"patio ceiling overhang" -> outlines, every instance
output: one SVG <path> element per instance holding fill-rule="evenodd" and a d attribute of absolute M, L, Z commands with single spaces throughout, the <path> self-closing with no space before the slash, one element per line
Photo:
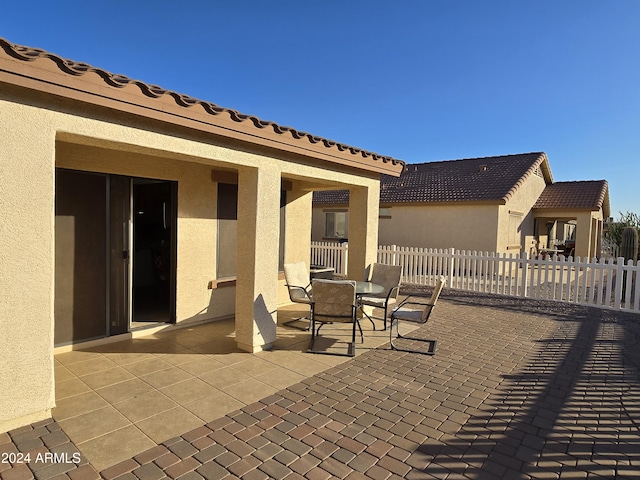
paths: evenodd
<path fill-rule="evenodd" d="M 220 138 L 296 154 L 308 158 L 329 162 L 335 166 L 339 165 L 398 177 L 406 164 L 402 161 L 305 133 L 210 103 L 123 76 L 67 59 L 42 50 L 13 44 L 0 37 L 0 82 L 60 97 L 127 113 L 173 125 L 208 133 Z"/>

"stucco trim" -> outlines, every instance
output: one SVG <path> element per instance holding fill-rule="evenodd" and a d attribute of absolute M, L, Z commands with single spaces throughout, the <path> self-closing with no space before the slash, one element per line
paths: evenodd
<path fill-rule="evenodd" d="M 399 176 L 406 164 L 402 161 L 323 138 L 270 122 L 182 94 L 93 67 L 87 64 L 73 61 L 42 50 L 13 44 L 0 37 L 0 82 L 6 83 L 78 101 L 109 108 L 144 117 L 209 133 L 226 138 L 259 145 L 369 171 Z"/>

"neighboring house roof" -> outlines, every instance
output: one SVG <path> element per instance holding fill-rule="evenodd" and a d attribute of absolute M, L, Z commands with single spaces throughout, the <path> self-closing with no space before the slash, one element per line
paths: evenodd
<path fill-rule="evenodd" d="M 6 83 L 71 99 L 105 107 L 210 133 L 223 137 L 286 151 L 371 171 L 395 175 L 401 172 L 406 162 L 319 137 L 236 111 L 136 80 L 82 63 L 69 60 L 43 50 L 14 44 L 0 37 L 0 83 Z"/>
<path fill-rule="evenodd" d="M 381 175 L 380 204 L 395 203 L 498 202 L 503 203 L 507 201 L 530 175 L 539 174 L 548 184 L 553 182 L 546 154 L 541 152 L 423 163 L 406 165 L 399 177 Z M 349 200 L 349 191 L 322 191 L 314 192 L 314 204 L 347 204 Z"/>
<path fill-rule="evenodd" d="M 571 209 L 598 210 L 602 208 L 604 217 L 609 217 L 610 213 L 608 185 L 607 180 L 599 180 L 595 181 L 580 181 L 558 182 L 547 186 L 533 206 L 534 209 Z"/>

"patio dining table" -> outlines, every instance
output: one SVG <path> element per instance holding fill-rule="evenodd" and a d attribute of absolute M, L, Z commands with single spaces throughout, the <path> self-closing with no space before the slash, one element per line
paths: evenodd
<path fill-rule="evenodd" d="M 366 281 L 356 281 L 356 295 L 358 302 L 358 311 L 359 309 L 358 317 L 361 318 L 364 316 L 363 305 L 361 305 L 359 300 L 361 296 L 370 295 L 376 295 L 384 292 L 384 287 L 378 284 Z M 372 320 L 367 316 L 372 325 L 375 331 L 376 327 Z"/>
<path fill-rule="evenodd" d="M 366 281 L 356 281 L 356 296 L 371 295 L 376 295 L 381 293 L 384 291 L 384 287 L 378 284 Z"/>

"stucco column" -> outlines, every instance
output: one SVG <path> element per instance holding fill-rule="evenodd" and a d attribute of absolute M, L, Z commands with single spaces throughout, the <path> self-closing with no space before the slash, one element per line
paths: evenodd
<path fill-rule="evenodd" d="M 581 259 L 590 258 L 592 254 L 591 246 L 592 236 L 592 217 L 591 212 L 577 214 L 576 234 L 575 257 L 581 257 Z"/>
<path fill-rule="evenodd" d="M 349 239 L 348 278 L 354 280 L 365 280 L 365 268 L 377 261 L 378 237 L 379 187 L 379 181 L 369 187 L 357 187 L 350 189 L 349 220 Z"/>
<path fill-rule="evenodd" d="M 54 319 L 53 311 L 54 271 L 54 184 L 55 134 L 51 119 L 31 107 L 0 101 L 0 125 L 8 126 L 2 130 L 2 146 L 0 150 L 0 265 L 0 335 L 2 342 L 0 354 L 0 433 L 50 417 L 50 410 L 54 405 L 53 345 Z"/>
<path fill-rule="evenodd" d="M 279 170 L 271 165 L 264 167 L 239 170 L 238 185 L 237 260 L 236 301 L 235 326 L 236 330 L 236 344 L 243 350 L 253 352 L 270 348 L 276 337 L 278 278 L 279 216 L 281 183 Z"/>
<path fill-rule="evenodd" d="M 314 193 L 304 190 L 302 190 L 294 184 L 294 187 L 286 193 L 285 236 L 285 263 L 292 263 L 302 261 L 308 266 L 310 257 L 311 247 L 312 200 Z"/>

